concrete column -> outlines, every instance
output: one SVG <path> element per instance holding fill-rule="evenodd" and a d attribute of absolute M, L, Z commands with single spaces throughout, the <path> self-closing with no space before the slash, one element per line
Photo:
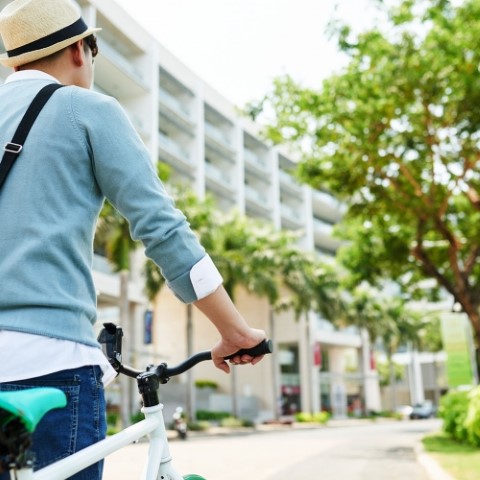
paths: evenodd
<path fill-rule="evenodd" d="M 361 334 L 362 344 L 361 350 L 362 358 L 362 374 L 364 386 L 364 399 L 366 412 L 374 411 L 376 412 L 381 411 L 381 400 L 379 383 L 378 372 L 374 369 L 372 369 L 371 362 L 371 357 L 372 351 L 370 345 L 369 336 L 367 330 L 362 330 Z"/>
<path fill-rule="evenodd" d="M 312 412 L 313 407 L 311 399 L 312 399 L 311 392 L 311 356 L 309 334 L 308 315 L 302 314 L 298 322 L 299 334 L 299 360 L 300 374 L 301 396 L 300 402 L 301 404 L 301 410 L 304 412 Z"/>
<path fill-rule="evenodd" d="M 329 357 L 331 381 L 330 398 L 332 409 L 332 414 L 334 418 L 344 418 L 347 414 L 347 402 L 346 387 L 344 379 L 346 360 L 344 350 L 340 347 L 331 347 L 329 350 Z"/>
<path fill-rule="evenodd" d="M 308 352 L 309 358 L 309 363 L 310 367 L 309 371 L 311 403 L 312 412 L 319 412 L 321 409 L 320 386 L 319 369 L 319 365 L 315 365 L 314 354 L 316 342 L 315 337 L 315 314 L 310 311 L 309 318 L 308 330 L 309 348 Z"/>
<path fill-rule="evenodd" d="M 414 349 L 409 345 L 409 356 L 410 360 L 409 367 L 409 383 L 410 387 L 411 401 L 412 405 L 419 404 L 423 403 L 425 401 L 424 392 L 423 379 L 421 369 L 421 365 L 419 359 L 418 351 Z"/>

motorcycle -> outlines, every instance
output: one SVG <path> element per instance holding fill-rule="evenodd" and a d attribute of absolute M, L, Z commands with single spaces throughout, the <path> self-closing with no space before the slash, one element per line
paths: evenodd
<path fill-rule="evenodd" d="M 177 407 L 173 415 L 173 422 L 174 428 L 177 433 L 179 438 L 183 440 L 187 439 L 187 424 L 184 412 L 182 407 Z"/>

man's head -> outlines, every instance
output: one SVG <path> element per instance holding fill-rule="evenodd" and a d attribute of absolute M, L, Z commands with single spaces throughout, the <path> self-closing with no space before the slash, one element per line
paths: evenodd
<path fill-rule="evenodd" d="M 16 68 L 48 57 L 84 39 L 88 46 L 92 34 L 100 29 L 88 27 L 82 19 L 79 7 L 71 0 L 15 0 L 6 6 L 0 13 L 0 33 L 7 53 L 0 55 L 0 63 L 6 66 Z"/>

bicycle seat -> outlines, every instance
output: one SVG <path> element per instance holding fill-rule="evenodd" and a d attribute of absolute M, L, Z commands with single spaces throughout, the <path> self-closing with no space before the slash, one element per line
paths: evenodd
<path fill-rule="evenodd" d="M 63 391 L 55 388 L 46 387 L 21 390 L 0 392 L 0 408 L 12 414 L 10 420 L 15 417 L 19 418 L 29 432 L 33 432 L 35 428 L 42 418 L 48 411 L 66 406 L 66 397 Z"/>

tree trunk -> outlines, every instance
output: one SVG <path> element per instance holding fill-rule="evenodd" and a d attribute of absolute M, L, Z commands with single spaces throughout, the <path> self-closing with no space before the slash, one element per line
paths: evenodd
<path fill-rule="evenodd" d="M 187 385 L 186 408 L 187 414 L 190 421 L 195 422 L 196 418 L 195 397 L 195 392 L 193 374 L 193 369 L 189 369 L 186 373 L 187 377 Z M 186 308 L 187 318 L 186 326 L 187 348 L 187 356 L 190 357 L 193 353 L 193 323 L 192 319 L 193 313 L 191 304 L 187 304 Z"/>
<path fill-rule="evenodd" d="M 472 303 L 464 300 L 462 295 L 455 299 L 462 305 L 463 310 L 469 319 L 472 327 L 475 341 L 475 346 L 474 346 L 476 354 L 475 356 L 476 378 L 480 378 L 480 311 L 478 305 L 472 305 Z"/>
<path fill-rule="evenodd" d="M 471 323 L 474 332 L 474 336 L 476 341 L 476 347 L 480 349 L 480 314 L 479 309 L 477 305 L 472 306 L 463 302 L 461 298 L 457 299 L 461 304 L 463 308 Z"/>
<path fill-rule="evenodd" d="M 389 372 L 390 399 L 390 403 L 391 411 L 394 413 L 397 407 L 396 400 L 396 380 L 395 371 L 392 352 L 390 348 L 389 348 L 387 353 Z"/>
<path fill-rule="evenodd" d="M 129 297 L 128 291 L 129 275 L 129 270 L 123 270 L 119 272 L 120 286 L 119 309 L 120 321 L 120 325 L 126 335 L 130 332 Z M 129 383 L 131 380 L 125 375 L 119 375 L 121 393 L 120 398 L 120 411 L 122 427 L 124 428 L 130 425 L 130 419 L 131 415 L 130 408 L 130 392 Z M 130 364 L 131 350 L 130 346 L 125 349 L 125 343 L 123 343 L 122 354 L 122 361 L 126 364 Z M 129 337 L 127 345 L 130 345 L 131 340 Z"/>
<path fill-rule="evenodd" d="M 231 365 L 231 385 L 232 407 L 232 415 L 237 418 L 239 418 L 238 393 L 237 395 L 237 382 L 236 367 L 235 365 Z"/>
<path fill-rule="evenodd" d="M 273 400 L 274 418 L 278 420 L 281 414 L 280 409 L 280 397 L 281 399 L 280 388 L 279 376 L 278 367 L 278 357 L 276 345 L 275 332 L 276 334 L 274 312 L 273 308 L 270 308 L 270 314 L 269 318 L 270 328 L 270 339 L 272 340 L 274 347 L 272 354 L 271 362 L 272 368 L 272 380 Z"/>
<path fill-rule="evenodd" d="M 437 352 L 434 352 L 433 368 L 434 382 L 434 403 L 437 408 L 439 406 L 440 396 L 440 389 L 437 381 L 438 377 Z"/>

